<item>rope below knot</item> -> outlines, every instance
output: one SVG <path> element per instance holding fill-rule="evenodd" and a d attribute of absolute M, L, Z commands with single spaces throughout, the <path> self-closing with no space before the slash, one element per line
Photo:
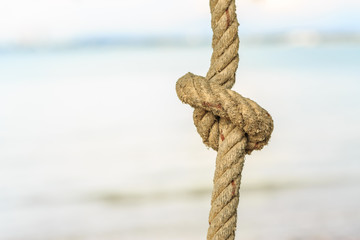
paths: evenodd
<path fill-rule="evenodd" d="M 193 119 L 198 132 L 206 145 L 217 151 L 216 165 L 214 179 L 214 188 L 212 193 L 211 208 L 209 216 L 209 226 L 207 240 L 233 240 L 235 235 L 237 216 L 237 208 L 239 201 L 239 191 L 241 179 L 241 174 L 244 162 L 245 154 L 249 154 L 254 150 L 260 150 L 268 143 L 273 129 L 273 121 L 269 113 L 253 101 L 229 89 L 235 84 L 235 75 L 239 61 L 238 52 L 239 43 L 238 32 L 238 23 L 236 15 L 235 0 L 210 0 L 210 6 L 212 19 L 211 24 L 213 31 L 213 39 L 212 43 L 213 51 L 210 68 L 207 74 L 206 78 L 189 73 L 180 78 L 176 84 L 177 94 L 181 101 L 194 107 Z"/>

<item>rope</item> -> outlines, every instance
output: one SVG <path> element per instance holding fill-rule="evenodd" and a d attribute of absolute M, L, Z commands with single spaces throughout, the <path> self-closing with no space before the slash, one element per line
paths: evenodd
<path fill-rule="evenodd" d="M 189 73 L 180 78 L 177 82 L 176 87 L 177 94 L 181 101 L 194 107 L 193 119 L 198 132 L 206 145 L 217 151 L 216 166 L 214 178 L 214 182 L 209 219 L 208 240 L 219 240 L 234 239 L 237 219 L 237 209 L 239 201 L 239 193 L 241 178 L 241 174 L 244 162 L 245 154 L 249 154 L 254 150 L 260 150 L 268 143 L 273 129 L 273 122 L 269 113 L 253 101 L 231 90 L 235 82 L 235 75 L 239 61 L 238 50 L 239 46 L 238 23 L 236 15 L 235 0 L 210 0 L 210 6 L 212 19 L 211 24 L 213 31 L 213 38 L 212 42 L 213 52 L 211 59 L 211 64 L 206 78 Z"/>

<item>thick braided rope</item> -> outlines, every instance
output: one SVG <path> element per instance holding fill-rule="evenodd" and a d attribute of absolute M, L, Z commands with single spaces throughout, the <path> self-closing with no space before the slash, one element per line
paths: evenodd
<path fill-rule="evenodd" d="M 209 221 L 207 240 L 217 240 L 234 239 L 237 219 L 237 208 L 239 201 L 239 190 L 244 159 L 246 153 L 250 154 L 252 150 L 259 150 L 268 143 L 273 127 L 273 121 L 269 114 L 252 100 L 245 98 L 230 89 L 235 81 L 235 73 L 237 69 L 239 59 L 238 54 L 239 40 L 237 32 L 238 24 L 235 11 L 235 0 L 210 0 L 210 5 L 212 17 L 213 41 L 213 51 L 210 68 L 205 78 L 189 73 L 179 79 L 176 85 L 177 94 L 182 101 L 194 107 L 194 122 L 204 143 L 218 152 L 216 162 L 216 166 Z"/>

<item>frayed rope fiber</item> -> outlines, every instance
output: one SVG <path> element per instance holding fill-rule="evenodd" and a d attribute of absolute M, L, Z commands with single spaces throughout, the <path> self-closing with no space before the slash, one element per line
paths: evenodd
<path fill-rule="evenodd" d="M 179 79 L 176 84 L 177 95 L 181 101 L 194 107 L 193 119 L 198 132 L 206 145 L 217 151 L 216 165 L 214 179 L 214 186 L 212 194 L 211 207 L 209 218 L 209 225 L 207 240 L 230 240 L 235 239 L 235 235 L 241 176 L 245 155 L 250 153 L 254 150 L 260 150 L 268 143 L 273 129 L 273 121 L 269 113 L 253 101 L 229 89 L 235 84 L 235 75 L 239 61 L 238 50 L 239 46 L 238 25 L 236 14 L 235 0 L 210 0 L 211 22 L 213 32 L 211 65 L 206 77 L 203 77 L 188 73 Z"/>

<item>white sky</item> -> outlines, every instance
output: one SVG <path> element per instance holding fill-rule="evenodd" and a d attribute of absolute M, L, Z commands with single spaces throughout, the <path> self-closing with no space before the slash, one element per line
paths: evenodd
<path fill-rule="evenodd" d="M 60 41 L 90 35 L 94 36 L 108 34 L 163 35 L 174 34 L 201 35 L 210 34 L 208 0 L 140 0 L 134 1 L 128 0 L 0 0 L 0 42 L 43 40 Z M 293 30 L 350 31 L 360 31 L 360 1 L 356 0 L 244 0 L 237 0 L 238 14 L 241 25 L 240 31 L 247 33 L 263 33 Z"/>

